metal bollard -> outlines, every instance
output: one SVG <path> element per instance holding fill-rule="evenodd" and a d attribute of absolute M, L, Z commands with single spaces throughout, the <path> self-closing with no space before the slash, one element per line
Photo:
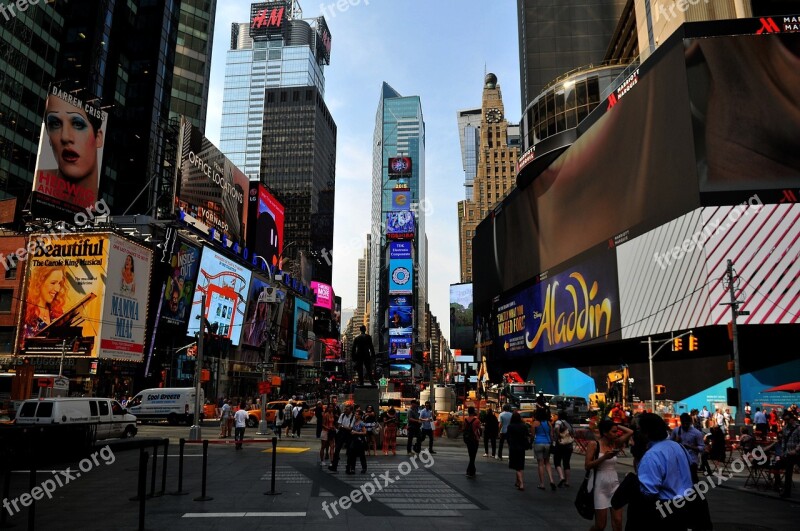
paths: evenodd
<path fill-rule="evenodd" d="M 281 493 L 275 491 L 276 475 L 276 467 L 277 445 L 277 437 L 272 436 L 272 453 L 271 476 L 271 488 L 270 492 L 263 493 L 266 495 L 280 495 Z"/>
<path fill-rule="evenodd" d="M 7 500 L 9 498 L 10 490 L 10 485 L 11 473 L 10 466 L 4 468 L 3 490 L 2 495 L 3 500 Z M 7 517 L 8 513 L 5 509 L 0 512 L 0 528 L 7 528 L 12 527 L 15 525 L 7 523 Z"/>
<path fill-rule="evenodd" d="M 31 454 L 30 461 L 29 490 L 30 493 L 36 485 L 36 466 L 35 459 L 33 454 Z M 28 531 L 35 531 L 35 498 L 32 498 L 31 504 L 29 508 L 28 515 Z"/>
<path fill-rule="evenodd" d="M 178 488 L 176 492 L 169 493 L 172 495 L 184 495 L 189 493 L 183 492 L 182 488 L 183 482 L 183 474 L 184 454 L 184 450 L 186 443 L 186 439 L 182 438 L 179 441 L 179 453 L 178 476 Z"/>
<path fill-rule="evenodd" d="M 196 501 L 208 501 L 213 499 L 213 497 L 208 497 L 206 494 L 207 472 L 207 465 L 208 447 L 209 443 L 206 438 L 203 442 L 203 448 L 202 481 L 202 487 L 201 496 L 193 499 Z"/>
<path fill-rule="evenodd" d="M 138 478 L 138 493 L 137 498 L 139 502 L 139 531 L 144 531 L 145 527 L 145 515 L 146 499 L 147 463 L 149 455 L 144 449 L 144 445 L 140 449 L 139 475 Z"/>
<path fill-rule="evenodd" d="M 158 442 L 153 443 L 153 459 L 152 464 L 151 483 L 151 487 L 149 497 L 155 497 L 155 487 L 157 470 L 158 448 Z"/>
<path fill-rule="evenodd" d="M 162 470 L 162 476 L 161 489 L 158 496 L 162 496 L 165 494 L 166 484 L 167 466 L 167 462 L 169 443 L 169 439 L 165 437 L 164 442 L 164 446 Z"/>

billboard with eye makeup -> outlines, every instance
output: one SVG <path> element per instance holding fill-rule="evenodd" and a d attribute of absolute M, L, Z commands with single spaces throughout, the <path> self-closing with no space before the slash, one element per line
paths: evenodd
<path fill-rule="evenodd" d="M 71 220 L 75 212 L 93 208 L 97 199 L 107 120 L 107 113 L 74 95 L 87 93 L 80 91 L 65 92 L 56 86 L 51 86 L 48 92 L 33 183 L 35 210 L 46 209 L 48 217 L 62 217 L 66 220 Z"/>

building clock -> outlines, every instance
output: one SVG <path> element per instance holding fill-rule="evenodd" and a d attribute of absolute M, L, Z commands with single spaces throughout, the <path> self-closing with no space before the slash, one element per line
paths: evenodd
<path fill-rule="evenodd" d="M 501 121 L 503 117 L 502 112 L 497 108 L 489 108 L 486 113 L 486 120 L 491 123 L 497 123 Z"/>

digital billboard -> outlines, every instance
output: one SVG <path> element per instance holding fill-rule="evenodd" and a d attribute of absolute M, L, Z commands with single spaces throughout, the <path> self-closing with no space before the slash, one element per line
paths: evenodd
<path fill-rule="evenodd" d="M 319 341 L 323 347 L 323 359 L 327 361 L 342 360 L 342 344 L 338 339 L 328 338 L 324 338 L 319 340 Z"/>
<path fill-rule="evenodd" d="M 389 295 L 409 295 L 413 293 L 413 262 L 409 259 L 397 259 L 389 261 L 389 271 L 390 275 L 389 282 Z"/>
<path fill-rule="evenodd" d="M 267 282 L 254 274 L 251 281 L 242 339 L 243 344 L 259 348 L 265 347 L 269 332 L 271 319 L 270 304 L 277 301 L 277 289 L 271 286 Z"/>
<path fill-rule="evenodd" d="M 181 123 L 181 130 L 176 182 L 178 186 L 176 197 L 176 206 L 181 210 L 184 219 L 193 223 L 199 222 L 209 228 L 217 231 L 229 241 L 244 246 L 246 234 L 245 229 L 249 200 L 250 183 L 248 178 L 204 136 L 184 118 Z"/>
<path fill-rule="evenodd" d="M 398 296 L 393 296 L 389 297 L 389 306 L 413 306 L 413 300 L 411 296 L 402 295 Z"/>
<path fill-rule="evenodd" d="M 403 210 L 399 211 L 386 212 L 386 237 L 389 239 L 413 239 L 415 234 L 415 225 L 413 212 L 409 210 Z"/>
<path fill-rule="evenodd" d="M 311 351 L 314 346 L 315 340 L 315 336 L 313 330 L 313 321 L 311 311 L 311 305 L 306 301 L 299 298 L 295 298 L 294 315 L 294 328 L 293 357 L 299 359 L 308 360 Z"/>
<path fill-rule="evenodd" d="M 80 90 L 66 92 L 55 86 L 51 86 L 46 100 L 44 121 L 42 126 L 33 183 L 35 213 L 39 204 L 47 208 L 48 217 L 53 217 L 49 212 L 64 213 L 63 219 L 71 218 L 68 214 L 91 208 L 97 200 L 108 114 L 73 95 L 87 92 Z"/>
<path fill-rule="evenodd" d="M 334 294 L 331 286 L 317 281 L 311 281 L 311 288 L 316 296 L 316 301 L 313 306 L 324 308 L 329 310 L 333 310 Z"/>
<path fill-rule="evenodd" d="M 390 376 L 403 378 L 412 376 L 412 364 L 408 363 L 391 363 L 389 367 L 389 372 Z"/>
<path fill-rule="evenodd" d="M 280 1 L 278 0 L 273 0 L 269 2 L 252 3 L 250 11 L 251 18 L 250 31 L 250 36 L 254 38 L 262 37 L 266 37 L 271 35 L 280 34 L 286 29 L 287 23 L 292 12 L 292 4 L 291 0 Z"/>
<path fill-rule="evenodd" d="M 450 347 L 462 350 L 465 355 L 470 355 L 474 352 L 475 340 L 473 332 L 473 324 L 474 320 L 473 311 L 472 283 L 466 283 L 464 284 L 450 284 Z"/>
<path fill-rule="evenodd" d="M 567 267 L 555 274 L 548 273 L 546 278 L 513 294 L 500 297 L 496 311 L 497 340 L 495 344 L 495 352 L 498 356 L 508 358 L 524 356 L 534 353 L 548 352 L 575 345 L 621 340 L 619 295 L 615 251 L 608 249 L 595 252 L 578 263 Z"/>
<path fill-rule="evenodd" d="M 100 330 L 100 358 L 106 359 L 143 362 L 152 262 L 152 251 L 142 246 L 111 234 L 109 242 L 108 268 L 106 274 L 105 299 Z"/>
<path fill-rule="evenodd" d="M 409 306 L 389 306 L 389 336 L 404 336 L 411 335 L 413 331 L 413 308 Z"/>
<path fill-rule="evenodd" d="M 391 157 L 388 161 L 388 175 L 391 177 L 410 176 L 412 173 L 412 159 L 409 157 Z"/>
<path fill-rule="evenodd" d="M 407 188 L 403 189 L 398 189 L 396 188 L 392 190 L 392 200 L 391 209 L 397 211 L 402 210 L 406 210 L 410 209 L 412 198 L 411 190 Z"/>
<path fill-rule="evenodd" d="M 166 324 L 182 326 L 186 324 L 190 306 L 191 308 L 200 262 L 200 249 L 181 240 L 170 259 L 170 265 L 172 272 L 167 280 L 161 312 L 161 322 Z"/>
<path fill-rule="evenodd" d="M 233 345 L 239 346 L 244 321 L 245 305 L 252 273 L 247 269 L 210 247 L 203 247 L 199 273 L 189 320 L 187 334 L 192 335 L 200 330 L 201 296 L 206 295 L 205 315 L 210 323 L 217 326 L 217 333 L 231 340 Z"/>
<path fill-rule="evenodd" d="M 279 266 L 278 261 L 283 249 L 285 210 L 283 205 L 262 183 L 250 182 L 247 228 L 247 247 L 256 255 L 263 257 L 268 265 Z"/>
<path fill-rule="evenodd" d="M 408 241 L 397 241 L 389 243 L 390 253 L 390 259 L 412 259 L 412 242 Z"/>
<path fill-rule="evenodd" d="M 390 336 L 389 341 L 389 359 L 411 359 L 412 351 L 412 345 L 413 341 L 412 336 Z"/>

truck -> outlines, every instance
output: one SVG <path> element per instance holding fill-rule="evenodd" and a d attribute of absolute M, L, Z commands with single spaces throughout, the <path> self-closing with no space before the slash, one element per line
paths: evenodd
<path fill-rule="evenodd" d="M 194 419 L 194 412 L 196 389 L 192 388 L 156 388 L 146 389 L 140 392 L 127 404 L 128 410 L 140 420 L 167 420 L 170 425 L 176 425 L 180 420 L 191 426 Z M 201 388 L 200 404 L 204 404 L 204 393 Z"/>
<path fill-rule="evenodd" d="M 523 410 L 531 410 L 535 409 L 535 403 L 537 396 L 537 391 L 535 382 L 531 381 L 524 381 L 516 371 L 503 374 L 503 383 L 492 385 L 487 390 L 487 402 L 498 408 L 507 403 L 513 407 Z"/>

